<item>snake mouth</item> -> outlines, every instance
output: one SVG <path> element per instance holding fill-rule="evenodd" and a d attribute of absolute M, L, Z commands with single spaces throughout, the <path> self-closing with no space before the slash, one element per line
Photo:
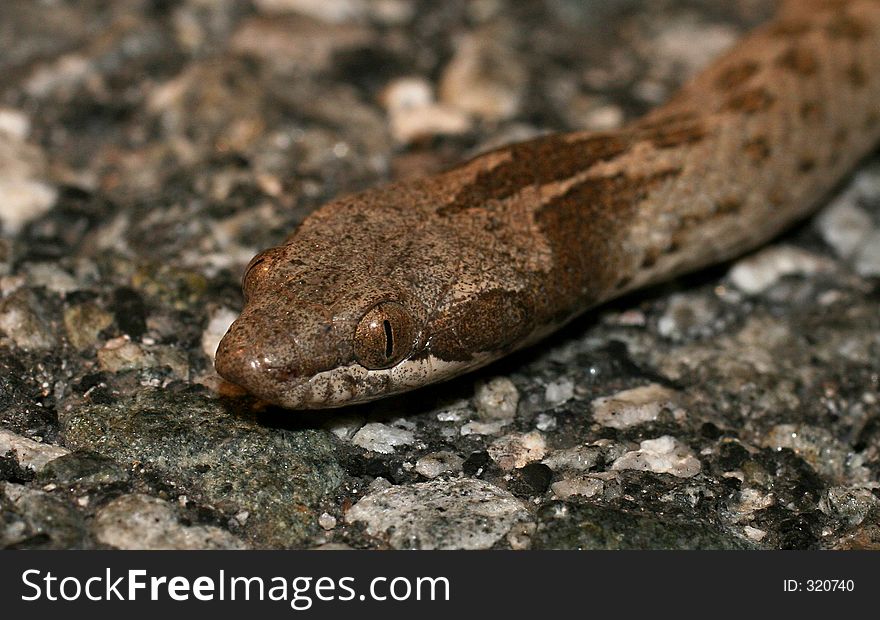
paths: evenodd
<path fill-rule="evenodd" d="M 289 409 L 313 409 L 343 406 L 352 402 L 360 402 L 365 394 L 363 377 L 355 371 L 350 371 L 345 367 L 336 368 L 310 375 L 304 375 L 296 364 L 280 364 L 258 355 L 254 355 L 250 347 L 237 343 L 235 337 L 227 334 L 221 342 L 215 358 L 215 369 L 224 379 L 241 387 L 263 401 Z M 381 396 L 381 390 L 368 390 L 371 394 L 376 391 L 374 398 Z"/>
<path fill-rule="evenodd" d="M 355 361 L 322 368 L 310 357 L 296 359 L 306 354 L 287 346 L 283 355 L 276 350 L 256 345 L 267 340 L 261 333 L 233 324 L 218 346 L 214 367 L 223 378 L 242 387 L 261 400 L 289 409 L 313 409 L 336 408 L 370 401 L 447 379 L 491 360 L 493 355 L 476 356 L 467 361 L 445 361 L 427 353 L 404 360 L 389 368 L 369 369 Z"/>
<path fill-rule="evenodd" d="M 309 376 L 302 375 L 294 365 L 274 364 L 267 360 L 252 356 L 246 347 L 224 345 L 222 341 L 215 360 L 215 368 L 223 378 L 242 387 L 261 400 L 289 409 L 315 409 L 340 407 L 379 398 L 393 391 L 393 381 L 389 371 L 373 372 L 357 364 L 339 367 L 319 372 Z"/>
<path fill-rule="evenodd" d="M 465 363 L 445 361 L 430 355 L 404 361 L 388 369 L 370 370 L 357 363 L 343 365 L 309 375 L 303 375 L 295 365 L 273 363 L 268 359 L 251 356 L 247 347 L 235 346 L 223 340 L 214 365 L 221 376 L 247 390 L 255 396 L 269 403 L 292 410 L 329 409 L 364 403 L 407 391 L 428 384 L 446 380 L 465 371 L 485 364 L 493 358 L 490 354 Z"/>
<path fill-rule="evenodd" d="M 301 375 L 290 365 L 265 365 L 261 367 L 263 371 L 277 383 L 284 384 L 294 383 L 298 381 L 304 382 L 308 378 Z"/>
<path fill-rule="evenodd" d="M 256 397 L 264 401 L 291 409 L 308 408 L 303 406 L 309 392 L 309 377 L 301 376 L 293 368 L 286 366 L 266 366 L 254 363 L 231 361 L 229 357 L 218 357 L 215 363 L 216 371 L 225 379 L 243 388 Z"/>
<path fill-rule="evenodd" d="M 464 363 L 444 361 L 432 356 L 426 356 L 419 359 L 406 360 L 390 368 L 371 370 L 355 363 L 316 373 L 308 378 L 300 377 L 296 383 L 288 384 L 273 402 L 289 409 L 322 409 L 335 408 L 364 403 L 408 391 L 429 384 L 449 379 L 464 371 L 491 361 L 491 356 L 484 357 L 475 362 Z"/>

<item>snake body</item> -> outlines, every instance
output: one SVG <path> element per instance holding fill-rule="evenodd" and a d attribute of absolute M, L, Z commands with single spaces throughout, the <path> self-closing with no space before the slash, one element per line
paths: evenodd
<path fill-rule="evenodd" d="M 481 366 L 537 340 L 591 307 L 633 290 L 735 256 L 760 245 L 817 207 L 830 190 L 880 141 L 880 0 L 798 0 L 783 3 L 775 19 L 757 29 L 681 89 L 668 103 L 617 131 L 554 134 L 489 152 L 437 176 L 396 183 L 336 199 L 309 215 L 282 245 L 262 252 L 251 261 L 244 279 L 245 307 L 222 341 L 214 362 L 219 373 L 265 400 L 289 408 L 324 408 L 371 400 L 449 378 Z"/>

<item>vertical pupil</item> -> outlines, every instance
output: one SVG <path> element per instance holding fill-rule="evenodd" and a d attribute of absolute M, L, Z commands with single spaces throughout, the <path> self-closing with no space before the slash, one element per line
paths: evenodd
<path fill-rule="evenodd" d="M 389 321 L 387 319 L 383 321 L 383 327 L 385 334 L 385 358 L 391 358 L 393 351 L 393 338 L 392 329 Z"/>

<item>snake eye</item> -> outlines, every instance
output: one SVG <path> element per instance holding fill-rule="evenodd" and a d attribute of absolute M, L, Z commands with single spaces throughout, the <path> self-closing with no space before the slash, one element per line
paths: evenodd
<path fill-rule="evenodd" d="M 401 305 L 395 302 L 382 302 L 370 309 L 363 317 L 358 325 L 355 333 L 354 352 L 357 361 L 366 368 L 372 370 L 389 368 L 407 357 L 413 349 L 416 333 L 414 322 Z"/>

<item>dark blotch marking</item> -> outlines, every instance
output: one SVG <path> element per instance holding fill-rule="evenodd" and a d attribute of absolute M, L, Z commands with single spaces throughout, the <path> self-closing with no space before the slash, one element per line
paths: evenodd
<path fill-rule="evenodd" d="M 681 218 L 670 236 L 672 240 L 669 246 L 663 250 L 663 254 L 670 254 L 678 250 L 686 234 L 695 227 L 713 219 L 735 215 L 743 208 L 743 204 L 739 197 L 733 196 L 729 196 L 719 200 L 715 205 L 714 209 L 711 213 L 686 215 Z"/>
<path fill-rule="evenodd" d="M 767 198 L 771 205 L 778 208 L 784 205 L 788 197 L 787 191 L 782 188 L 777 186 L 768 191 Z"/>
<path fill-rule="evenodd" d="M 863 23 L 849 15 L 845 14 L 841 14 L 834 17 L 830 23 L 826 26 L 826 32 L 829 37 L 833 39 L 842 39 L 852 41 L 858 41 L 864 38 L 869 32 L 868 28 Z"/>
<path fill-rule="evenodd" d="M 620 252 L 619 243 L 640 203 L 659 185 L 680 175 L 681 168 L 671 168 L 649 175 L 637 177 L 621 174 L 606 177 L 589 179 L 572 187 L 566 193 L 545 203 L 536 214 L 536 221 L 553 249 L 554 267 L 547 276 L 547 289 L 556 292 L 559 298 L 549 301 L 547 313 L 556 319 L 553 309 L 590 305 L 608 290 L 620 284 L 622 265 L 617 262 Z"/>
<path fill-rule="evenodd" d="M 650 141 L 654 146 L 660 149 L 672 148 L 700 141 L 706 136 L 706 131 L 702 123 L 698 121 L 691 121 L 679 122 L 673 121 L 665 125 L 656 124 L 637 134 L 638 138 Z"/>
<path fill-rule="evenodd" d="M 856 88 L 862 88 L 866 86 L 868 79 L 868 77 L 861 65 L 856 62 L 848 66 L 846 70 L 846 77 L 851 85 Z"/>
<path fill-rule="evenodd" d="M 845 151 L 850 135 L 849 129 L 841 128 L 835 132 L 833 139 L 833 149 L 828 158 L 828 166 L 832 167 L 836 167 L 840 161 L 841 157 L 841 152 Z"/>
<path fill-rule="evenodd" d="M 819 64 L 816 55 L 808 48 L 801 46 L 792 46 L 777 58 L 777 65 L 781 67 L 792 71 L 802 76 L 810 76 L 815 74 L 818 70 Z"/>
<path fill-rule="evenodd" d="M 790 19 L 788 20 L 780 21 L 774 24 L 770 28 L 770 34 L 777 37 L 788 38 L 800 37 L 811 31 L 813 25 L 807 20 Z"/>
<path fill-rule="evenodd" d="M 814 157 L 810 156 L 802 156 L 799 160 L 797 166 L 798 172 L 802 174 L 806 174 L 810 172 L 814 169 L 816 165 L 816 161 Z"/>
<path fill-rule="evenodd" d="M 730 97 L 725 104 L 724 109 L 728 111 L 750 114 L 766 110 L 770 108 L 775 101 L 775 97 L 763 87 L 756 87 Z"/>
<path fill-rule="evenodd" d="M 529 311 L 527 302 L 522 293 L 500 289 L 493 289 L 475 294 L 472 298 L 456 304 L 436 318 L 429 328 L 433 335 L 428 352 L 446 361 L 469 361 L 476 352 L 497 350 L 512 347 L 533 329 L 534 313 Z M 463 325 L 461 331 L 455 328 Z"/>
<path fill-rule="evenodd" d="M 640 265 L 640 269 L 649 269 L 655 265 L 657 260 L 663 252 L 657 248 L 649 248 L 646 252 L 641 261 Z"/>
<path fill-rule="evenodd" d="M 631 276 L 624 276 L 615 283 L 614 288 L 618 290 L 623 289 L 631 283 L 633 279 Z"/>
<path fill-rule="evenodd" d="M 758 136 L 744 143 L 744 149 L 746 154 L 755 164 L 759 164 L 765 161 L 770 155 L 772 151 L 768 139 L 764 136 Z"/>
<path fill-rule="evenodd" d="M 726 91 L 731 91 L 741 86 L 757 73 L 760 67 L 758 63 L 754 61 L 748 60 L 726 68 L 716 79 L 716 86 L 720 89 Z"/>
<path fill-rule="evenodd" d="M 597 163 L 613 159 L 626 152 L 629 147 L 628 141 L 617 135 L 593 135 L 571 142 L 561 135 L 552 135 L 506 147 L 510 159 L 489 170 L 481 171 L 474 181 L 457 193 L 451 202 L 436 209 L 440 217 L 452 216 L 469 209 L 483 206 L 489 201 L 509 198 L 529 186 L 537 186 L 569 178 Z"/>
<path fill-rule="evenodd" d="M 867 129 L 871 129 L 875 128 L 880 120 L 880 114 L 875 110 L 870 110 L 867 115 L 865 121 L 865 126 Z"/>
<path fill-rule="evenodd" d="M 732 196 L 721 199 L 716 205 L 715 215 L 730 215 L 739 212 L 743 206 L 742 202 L 739 198 Z"/>
<path fill-rule="evenodd" d="M 800 117 L 806 122 L 813 124 L 822 122 L 825 117 L 825 110 L 822 104 L 817 101 L 807 101 L 802 103 L 800 109 Z"/>
<path fill-rule="evenodd" d="M 827 10 L 838 11 L 842 12 L 846 10 L 848 5 L 853 0 L 806 0 L 818 5 L 817 8 Z"/>
<path fill-rule="evenodd" d="M 674 124 L 687 123 L 697 121 L 699 117 L 694 111 L 678 111 L 657 116 L 647 117 L 639 121 L 639 128 L 644 131 L 648 131 L 662 128 Z"/>

